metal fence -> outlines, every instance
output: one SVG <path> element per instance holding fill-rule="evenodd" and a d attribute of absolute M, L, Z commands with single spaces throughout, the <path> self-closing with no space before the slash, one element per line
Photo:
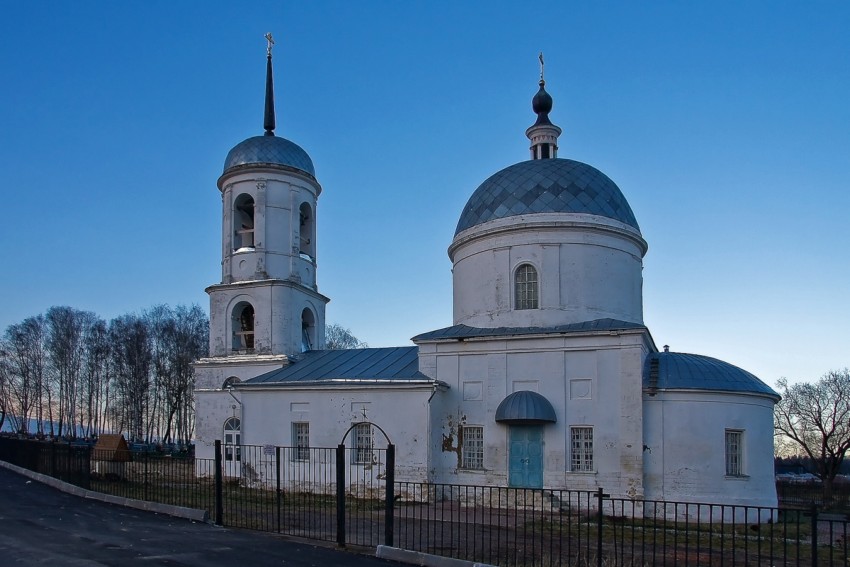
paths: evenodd
<path fill-rule="evenodd" d="M 381 544 L 432 554 L 508 567 L 545 566 L 755 565 L 850 566 L 850 529 L 845 515 L 828 514 L 814 506 L 802 509 L 733 506 L 611 498 L 603 492 L 513 488 L 395 481 L 394 447 L 371 449 L 254 446 L 224 447 L 216 443 L 216 459 L 195 459 L 178 455 L 130 452 L 123 456 L 85 446 L 0 438 L 0 459 L 91 489 L 120 496 L 208 510 L 218 524 L 273 532 L 347 545 L 374 547 Z"/>
<path fill-rule="evenodd" d="M 848 565 L 850 560 L 850 529 L 846 518 L 827 515 L 814 508 L 801 510 L 610 498 L 601 490 L 595 492 L 429 484 L 398 482 L 396 486 L 395 539 L 398 547 L 482 563 L 504 566 L 604 565 L 631 566 L 699 566 Z"/>

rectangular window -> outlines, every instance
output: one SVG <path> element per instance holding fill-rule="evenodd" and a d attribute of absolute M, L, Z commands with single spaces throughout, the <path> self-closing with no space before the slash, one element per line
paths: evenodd
<path fill-rule="evenodd" d="M 292 460 L 309 460 L 309 422 L 292 422 L 292 443 L 294 447 L 292 453 Z"/>
<path fill-rule="evenodd" d="M 365 464 L 372 463 L 373 457 L 373 433 L 371 424 L 357 424 L 353 430 L 354 438 L 354 462 L 360 464 Z"/>
<path fill-rule="evenodd" d="M 594 468 L 593 459 L 593 427 L 571 427 L 571 472 L 593 472 Z"/>
<path fill-rule="evenodd" d="M 483 427 L 479 426 L 463 426 L 461 429 L 462 468 L 467 469 L 484 469 L 483 458 L 484 453 L 483 438 Z"/>
<path fill-rule="evenodd" d="M 743 469 L 743 431 L 737 430 L 726 430 L 725 435 L 725 450 L 726 476 L 744 476 Z"/>

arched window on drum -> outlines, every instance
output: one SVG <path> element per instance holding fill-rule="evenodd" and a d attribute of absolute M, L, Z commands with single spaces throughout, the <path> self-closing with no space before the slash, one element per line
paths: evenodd
<path fill-rule="evenodd" d="M 535 309 L 539 309 L 539 303 L 538 276 L 536 269 L 531 264 L 525 263 L 517 267 L 514 277 L 515 291 L 515 301 L 514 305 L 516 310 Z"/>

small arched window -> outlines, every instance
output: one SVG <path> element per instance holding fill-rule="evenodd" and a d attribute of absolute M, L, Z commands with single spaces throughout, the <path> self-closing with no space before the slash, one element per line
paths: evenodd
<path fill-rule="evenodd" d="M 539 305 L 538 294 L 538 278 L 536 269 L 530 264 L 522 264 L 516 269 L 515 276 L 515 309 L 519 310 L 526 309 L 537 309 Z"/>
<path fill-rule="evenodd" d="M 308 352 L 314 348 L 315 340 L 315 318 L 312 312 L 309 308 L 305 308 L 302 312 L 302 352 Z"/>
<path fill-rule="evenodd" d="M 238 377 L 234 376 L 229 376 L 224 382 L 222 386 L 222 389 L 228 389 L 241 382 L 241 381 Z"/>
<path fill-rule="evenodd" d="M 224 455 L 226 461 L 241 461 L 241 423 L 239 418 L 231 417 L 224 422 Z"/>
<path fill-rule="evenodd" d="M 233 310 L 232 323 L 233 334 L 232 339 L 232 347 L 234 351 L 252 352 L 254 348 L 254 308 L 250 303 L 244 302 L 239 302 Z"/>
<path fill-rule="evenodd" d="M 252 248 L 255 246 L 254 229 L 255 206 L 253 198 L 247 194 L 240 194 L 234 202 L 233 213 L 234 236 L 233 234 L 233 249 L 237 250 L 245 248 Z"/>
<path fill-rule="evenodd" d="M 301 204 L 299 211 L 300 224 L 299 231 L 299 251 L 302 256 L 306 256 L 312 262 L 315 258 L 314 231 L 314 221 L 312 209 L 307 202 Z"/>

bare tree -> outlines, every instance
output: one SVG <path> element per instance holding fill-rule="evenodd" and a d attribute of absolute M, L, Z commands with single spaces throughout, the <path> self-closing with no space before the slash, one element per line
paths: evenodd
<path fill-rule="evenodd" d="M 45 318 L 47 323 L 46 344 L 53 384 L 55 385 L 58 404 L 58 435 L 62 436 L 67 425 L 67 434 L 73 437 L 77 437 L 77 432 L 79 401 L 82 369 L 85 357 L 85 337 L 95 318 L 95 314 L 78 310 L 65 306 L 55 306 L 48 309 Z"/>
<path fill-rule="evenodd" d="M 811 460 L 815 467 L 814 474 L 820 478 L 823 484 L 825 501 L 831 501 L 833 492 L 833 482 L 850 447 L 850 369 L 841 371 L 830 371 L 814 383 L 801 382 L 789 386 L 786 379 L 779 380 L 777 384 L 783 399 L 775 407 L 775 429 L 778 435 L 783 436 L 797 445 Z"/>
<path fill-rule="evenodd" d="M 194 415 L 193 410 L 194 372 L 192 362 L 208 354 L 208 319 L 202 309 L 196 305 L 189 308 L 182 306 L 172 309 L 167 306 L 156 306 L 145 314 L 153 336 L 153 365 L 155 380 L 156 396 L 159 402 L 157 415 L 163 442 L 169 442 L 176 440 L 187 444 L 192 436 Z"/>
<path fill-rule="evenodd" d="M 152 360 L 150 332 L 145 320 L 137 315 L 124 315 L 113 320 L 110 324 L 110 350 L 117 405 L 113 414 L 117 421 L 118 430 L 126 430 L 133 441 L 144 441 L 148 423 L 149 399 L 151 384 L 150 379 Z"/>
<path fill-rule="evenodd" d="M 105 429 L 107 410 L 109 403 L 110 367 L 110 347 L 106 322 L 97 316 L 91 323 L 84 339 L 86 356 L 81 378 L 81 392 L 80 427 L 86 437 L 101 433 Z"/>
<path fill-rule="evenodd" d="M 9 388 L 9 384 L 11 373 L 9 355 L 2 341 L 0 341 L 0 432 L 6 423 L 6 418 L 10 411 L 12 406 L 11 401 L 11 392 Z"/>
<path fill-rule="evenodd" d="M 338 324 L 331 324 L 326 326 L 325 333 L 326 348 L 330 350 L 355 349 L 358 348 L 367 348 L 368 344 L 355 337 L 349 329 L 345 328 Z"/>
<path fill-rule="evenodd" d="M 45 378 L 45 322 L 43 316 L 26 318 L 23 322 L 9 326 L 6 331 L 3 349 L 7 376 L 7 386 L 10 394 L 11 410 L 9 417 L 17 430 L 23 433 L 29 432 L 30 419 L 35 411 L 38 422 L 38 432 L 43 433 L 43 425 L 44 393 L 48 392 L 47 407 L 50 415 L 50 400 Z"/>

